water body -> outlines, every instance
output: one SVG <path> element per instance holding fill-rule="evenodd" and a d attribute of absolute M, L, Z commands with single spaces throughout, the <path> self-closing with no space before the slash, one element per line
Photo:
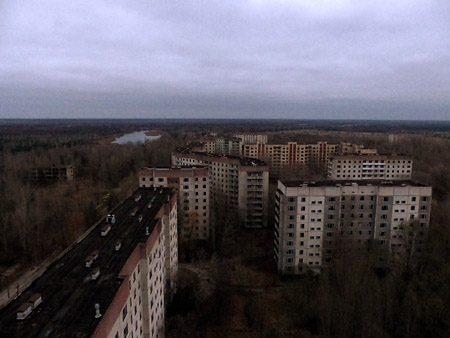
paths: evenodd
<path fill-rule="evenodd" d="M 160 138 L 162 136 L 160 135 L 150 136 L 146 135 L 146 131 L 137 131 L 139 132 L 134 132 L 125 134 L 120 137 L 116 138 L 112 143 L 117 144 L 138 143 L 143 143 L 147 141 L 152 141 Z"/>

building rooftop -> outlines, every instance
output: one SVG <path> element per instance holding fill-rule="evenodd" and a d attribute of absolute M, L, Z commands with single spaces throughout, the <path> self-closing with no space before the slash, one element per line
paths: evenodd
<path fill-rule="evenodd" d="M 106 218 L 99 223 L 87 236 L 63 256 L 51 264 L 43 275 L 39 278 L 15 300 L 0 311 L 0 337 L 40 337 L 90 337 L 101 320 L 95 318 L 95 303 L 100 303 L 100 313 L 104 314 L 114 297 L 123 280 L 119 274 L 122 268 L 135 248 L 147 239 L 145 226 L 149 226 L 150 234 L 157 223 L 157 215 L 159 211 L 172 195 L 171 190 L 166 188 L 149 189 L 140 188 L 112 212 L 115 216 L 115 223 L 111 225 L 111 229 L 105 238 L 101 236 L 100 229 L 106 225 Z M 42 294 L 42 302 L 31 314 L 27 319 L 20 321 L 16 319 L 17 310 L 35 294 Z M 86 257 L 95 254 L 98 249 L 98 257 L 90 267 L 86 267 Z M 143 218 L 142 223 L 138 222 L 138 216 L 130 216 L 130 211 L 137 207 Z M 96 280 L 91 280 L 91 275 L 98 267 L 100 274 Z M 115 251 L 115 246 L 120 240 L 121 246 L 119 251 Z M 148 209 L 147 206 L 153 199 L 152 208 Z"/>
<path fill-rule="evenodd" d="M 404 155 L 398 154 L 400 155 L 394 154 L 334 154 L 329 156 L 329 159 L 366 159 L 385 160 L 389 160 L 393 159 L 396 160 L 400 159 L 407 160 L 412 160 L 411 156 Z"/>
<path fill-rule="evenodd" d="M 144 175 L 149 173 L 154 174 L 158 176 L 165 177 L 178 177 L 182 176 L 186 177 L 199 176 L 209 176 L 209 166 L 188 166 L 184 167 L 176 166 L 177 167 L 168 168 L 166 167 L 162 168 L 142 167 L 139 171 L 139 175 Z"/>
<path fill-rule="evenodd" d="M 312 181 L 287 181 L 279 180 L 283 185 L 287 187 L 322 187 L 329 186 L 333 187 L 348 186 L 416 186 L 423 187 L 426 186 L 416 181 L 410 180 L 395 180 L 391 181 L 385 180 L 334 180 Z"/>
<path fill-rule="evenodd" d="M 211 153 L 193 151 L 189 148 L 177 148 L 174 153 L 185 154 L 189 154 L 211 159 L 211 160 L 216 159 L 216 160 L 225 159 L 233 160 L 244 166 L 264 166 L 268 165 L 265 162 L 258 159 L 239 156 L 226 155 L 210 154 Z"/>

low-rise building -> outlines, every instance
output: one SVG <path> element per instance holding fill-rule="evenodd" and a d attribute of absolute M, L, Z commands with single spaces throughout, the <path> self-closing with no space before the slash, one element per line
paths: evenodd
<path fill-rule="evenodd" d="M 74 175 L 73 165 L 67 165 L 65 166 L 39 167 L 36 167 L 29 170 L 27 174 L 28 178 L 35 181 L 49 181 L 56 180 L 73 181 Z"/>
<path fill-rule="evenodd" d="M 34 283 L 0 312 L 0 337 L 108 337 L 112 338 L 137 337 L 164 337 L 164 329 L 166 304 L 175 285 L 178 266 L 177 227 L 177 202 L 175 194 L 166 188 L 145 189 L 141 188 L 125 201 L 101 222 L 89 230 L 80 241 L 76 243 L 47 269 Z M 111 229 L 105 236 L 101 236 L 101 230 L 107 223 Z M 129 213 L 136 208 L 137 212 L 134 217 Z"/>
<path fill-rule="evenodd" d="M 237 209 L 240 224 L 245 227 L 254 228 L 263 227 L 267 226 L 268 185 L 269 181 L 269 168 L 265 163 L 257 159 L 253 159 L 233 156 L 222 156 L 192 151 L 188 148 L 178 149 L 172 154 L 172 166 L 208 166 L 210 171 L 212 181 L 211 183 L 212 203 L 217 200 L 221 203 L 226 203 L 232 208 Z"/>
<path fill-rule="evenodd" d="M 310 270 L 318 270 L 332 260 L 338 243 L 348 246 L 357 246 L 372 240 L 394 256 L 403 254 L 407 250 L 422 251 L 426 233 L 429 226 L 431 208 L 432 188 L 412 181 L 345 181 L 299 182 L 279 181 L 276 194 L 274 255 L 279 272 L 289 274 L 300 274 Z M 415 222 L 414 234 L 411 228 L 411 222 Z"/>
<path fill-rule="evenodd" d="M 385 155 L 335 155 L 330 157 L 328 164 L 328 170 L 327 174 L 329 179 L 334 180 L 407 180 L 411 179 L 413 162 L 412 158 L 407 156 Z"/>
<path fill-rule="evenodd" d="M 148 188 L 159 187 L 168 187 L 174 189 L 178 196 L 178 201 L 179 237 L 180 240 L 207 240 L 210 236 L 210 189 L 211 179 L 208 167 L 194 167 L 164 168 L 149 168 L 145 167 L 140 169 L 139 174 L 139 186 Z"/>

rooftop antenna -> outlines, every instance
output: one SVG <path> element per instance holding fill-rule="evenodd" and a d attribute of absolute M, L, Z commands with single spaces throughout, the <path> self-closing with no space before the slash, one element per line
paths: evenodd
<path fill-rule="evenodd" d="M 102 315 L 100 312 L 100 305 L 99 303 L 95 303 L 95 309 L 96 313 L 95 314 L 95 318 L 97 319 L 103 316 Z"/>

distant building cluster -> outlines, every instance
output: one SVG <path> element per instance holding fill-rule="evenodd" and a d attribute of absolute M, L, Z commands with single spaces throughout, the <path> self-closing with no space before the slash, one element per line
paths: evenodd
<path fill-rule="evenodd" d="M 270 167 L 271 173 L 278 176 L 284 168 L 291 168 L 313 164 L 322 166 L 326 166 L 330 158 L 335 155 L 353 154 L 354 155 L 373 155 L 377 154 L 377 150 L 373 148 L 367 148 L 362 145 L 342 142 L 338 144 L 329 144 L 326 142 L 318 142 L 315 144 L 299 144 L 295 142 L 289 142 L 286 144 L 268 144 L 268 139 L 266 134 L 236 134 L 231 138 L 221 137 L 216 137 L 199 143 L 191 150 L 207 153 L 240 156 L 251 158 L 259 159 L 266 162 Z"/>

